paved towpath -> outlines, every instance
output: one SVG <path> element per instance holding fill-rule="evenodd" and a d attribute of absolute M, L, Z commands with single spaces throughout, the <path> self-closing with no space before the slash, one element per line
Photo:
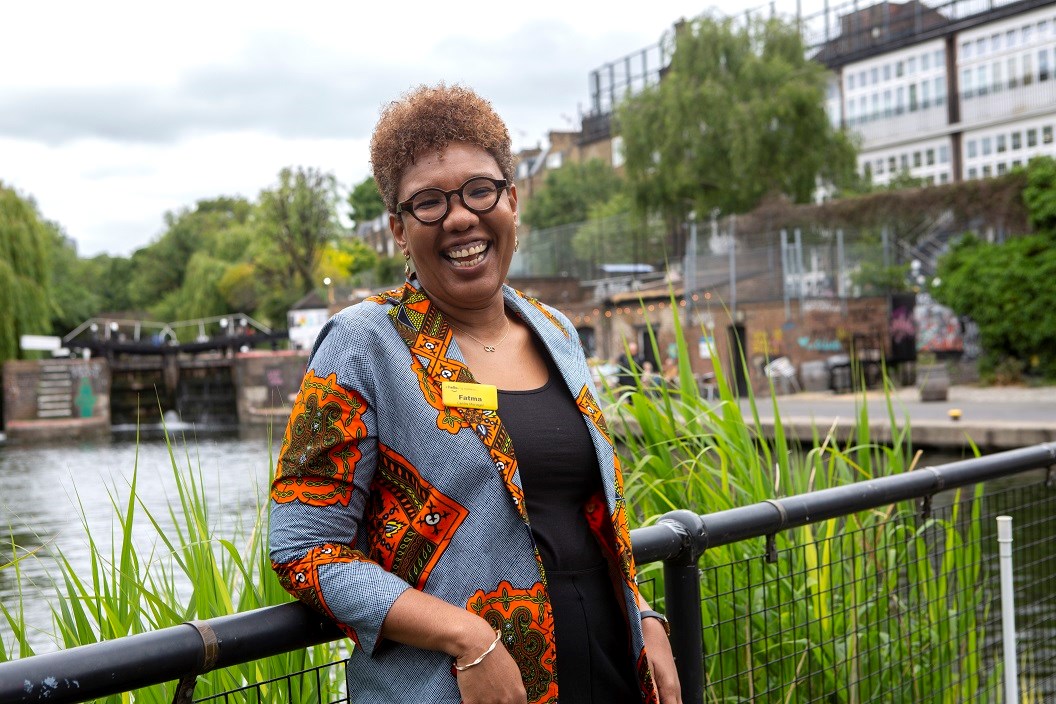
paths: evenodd
<path fill-rule="evenodd" d="M 914 445 L 959 449 L 967 447 L 969 438 L 985 450 L 1002 450 L 1056 440 L 1056 386 L 1035 388 L 1007 387 L 951 386 L 947 402 L 921 402 L 915 388 L 897 389 L 890 398 L 897 427 L 909 420 Z M 863 396 L 859 394 L 834 394 L 830 392 L 804 392 L 778 396 L 778 408 L 782 424 L 789 435 L 808 441 L 815 426 L 825 431 L 835 426 L 841 437 L 854 426 Z M 890 425 L 886 399 L 883 393 L 871 391 L 864 396 L 873 439 L 881 442 L 890 438 Z M 768 401 L 759 403 L 759 414 L 765 428 L 773 424 L 773 410 Z M 960 419 L 954 420 L 949 411 L 959 411 Z"/>

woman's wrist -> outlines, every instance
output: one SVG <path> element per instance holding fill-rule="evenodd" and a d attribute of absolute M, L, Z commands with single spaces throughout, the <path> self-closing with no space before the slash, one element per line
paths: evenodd
<path fill-rule="evenodd" d="M 502 632 L 496 629 L 494 632 L 494 639 L 486 649 L 479 655 L 475 659 L 466 661 L 462 658 L 457 657 L 453 659 L 453 665 L 455 670 L 461 672 L 480 664 L 485 658 L 493 652 L 500 642 Z"/>

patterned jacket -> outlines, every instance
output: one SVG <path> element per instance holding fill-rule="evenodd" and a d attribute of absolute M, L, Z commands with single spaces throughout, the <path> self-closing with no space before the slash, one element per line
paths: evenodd
<path fill-rule="evenodd" d="M 520 666 L 530 703 L 558 701 L 552 616 L 544 572 L 528 523 L 514 448 L 495 411 L 447 407 L 440 398 L 443 380 L 473 382 L 447 322 L 420 289 L 409 284 L 346 309 L 327 323 L 316 343 L 284 437 L 271 494 L 271 558 L 281 583 L 293 595 L 332 617 L 357 645 L 348 667 L 348 689 L 353 702 L 458 702 L 459 694 L 448 656 L 380 639 L 379 630 L 391 604 L 406 588 L 417 588 L 478 614 L 502 633 L 503 643 Z M 589 429 L 601 470 L 603 491 L 584 505 L 589 524 L 609 559 L 612 575 L 628 616 L 634 663 L 646 703 L 656 698 L 644 651 L 620 469 L 576 332 L 564 315 L 506 286 L 505 302 L 534 332 L 550 352 Z"/>

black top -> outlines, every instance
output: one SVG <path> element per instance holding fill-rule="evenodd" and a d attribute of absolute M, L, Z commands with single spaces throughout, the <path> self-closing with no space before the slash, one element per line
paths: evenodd
<path fill-rule="evenodd" d="M 499 414 L 513 441 L 529 520 L 548 579 L 548 591 L 553 611 L 560 701 L 564 704 L 640 704 L 642 700 L 636 682 L 626 622 L 603 553 L 586 520 L 583 509 L 588 499 L 602 488 L 598 463 L 587 425 L 548 354 L 541 350 L 548 366 L 549 379 L 542 387 L 528 391 L 499 391 Z"/>
<path fill-rule="evenodd" d="M 530 522 L 546 571 L 580 570 L 605 564 L 604 556 L 587 523 L 583 510 L 588 498 L 601 490 L 602 486 L 595 450 L 581 412 L 563 385 L 560 373 L 545 353 L 550 377 L 544 386 L 530 391 L 499 391 L 499 415 L 513 442 Z"/>

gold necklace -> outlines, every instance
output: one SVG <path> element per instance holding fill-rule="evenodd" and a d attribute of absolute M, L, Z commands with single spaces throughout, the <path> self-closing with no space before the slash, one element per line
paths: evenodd
<path fill-rule="evenodd" d="M 508 317 L 504 316 L 507 323 L 506 331 L 500 340 L 493 345 L 488 345 L 467 331 L 456 325 L 450 323 L 451 327 L 456 329 L 463 333 L 482 346 L 486 352 L 493 353 L 495 352 L 497 347 L 503 343 L 507 337 L 512 327 Z"/>

